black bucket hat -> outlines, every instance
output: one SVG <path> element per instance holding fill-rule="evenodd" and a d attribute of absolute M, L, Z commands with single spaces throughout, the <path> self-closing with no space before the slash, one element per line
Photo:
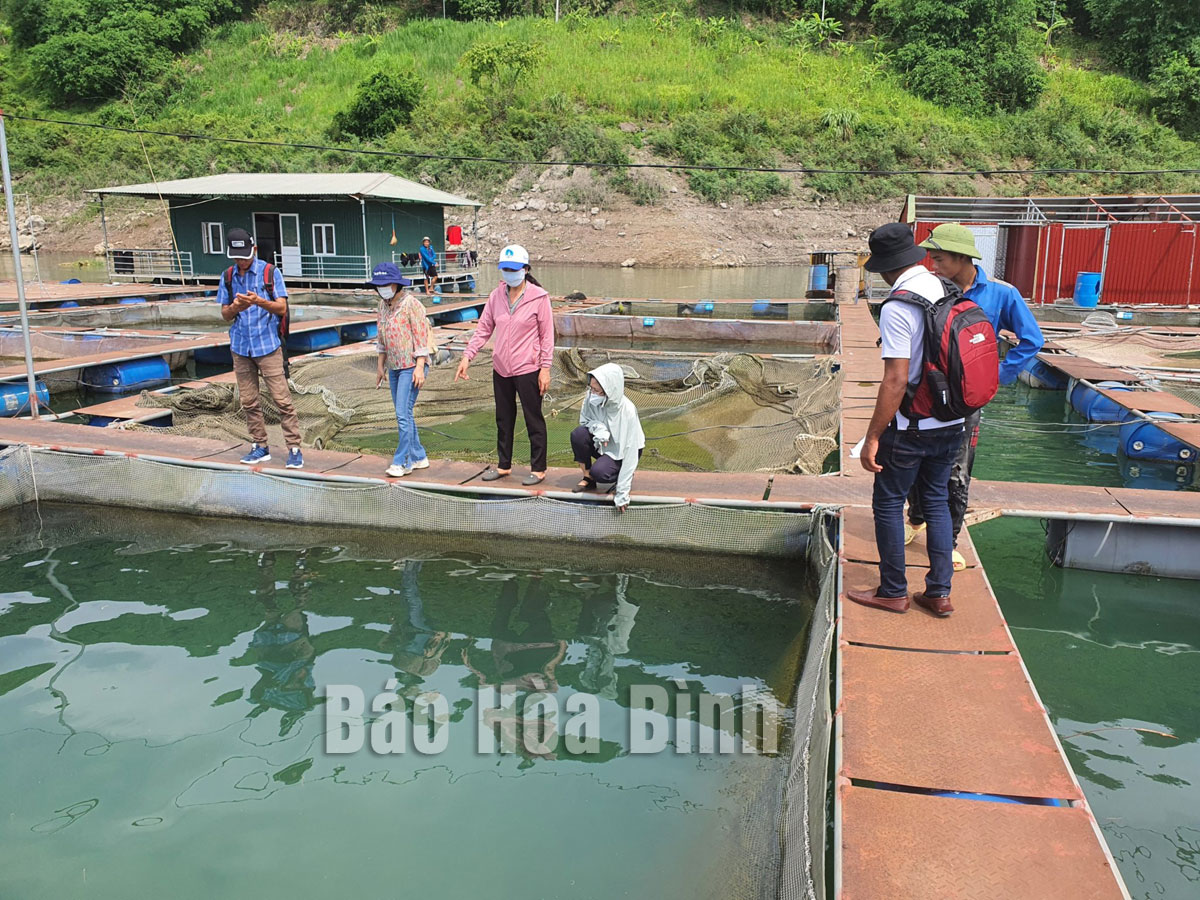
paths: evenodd
<path fill-rule="evenodd" d="M 870 234 L 868 242 L 871 255 L 863 267 L 869 272 L 880 273 L 903 269 L 918 264 L 925 256 L 927 252 L 916 245 L 911 229 L 903 223 L 893 222 L 879 227 Z"/>

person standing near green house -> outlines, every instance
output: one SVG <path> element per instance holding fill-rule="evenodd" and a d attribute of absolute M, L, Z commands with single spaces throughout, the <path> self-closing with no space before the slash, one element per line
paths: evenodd
<path fill-rule="evenodd" d="M 218 293 L 222 318 L 230 324 L 230 345 L 241 404 L 253 444 L 250 452 L 239 461 L 250 466 L 270 461 L 265 421 L 260 402 L 260 376 L 266 383 L 272 398 L 278 408 L 288 450 L 286 468 L 302 468 L 301 434 L 285 372 L 281 321 L 287 313 L 287 290 L 278 268 L 257 258 L 254 240 L 243 228 L 230 229 L 227 241 L 227 256 L 235 262 L 219 282 Z"/>
<path fill-rule="evenodd" d="M 424 236 L 419 252 L 421 268 L 425 279 L 425 293 L 428 295 L 433 293 L 438 281 L 437 256 L 436 251 L 432 248 L 430 237 Z"/>

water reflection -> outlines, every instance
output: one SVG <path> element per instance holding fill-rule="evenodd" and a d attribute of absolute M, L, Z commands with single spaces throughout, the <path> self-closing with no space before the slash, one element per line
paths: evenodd
<path fill-rule="evenodd" d="M 1037 522 L 1003 519 L 972 529 L 972 536 L 989 573 L 997 596 L 1028 668 L 1134 898 L 1195 897 L 1198 877 L 1195 837 L 1200 833 L 1200 814 L 1193 799 L 1200 774 L 1200 620 L 1196 617 L 1195 582 L 1061 569 L 1051 566 L 1041 548 L 1045 537 Z"/>
<path fill-rule="evenodd" d="M 729 859 L 754 798 L 777 793 L 784 768 L 779 758 L 629 754 L 629 685 L 684 680 L 687 692 L 761 690 L 786 704 L 790 685 L 777 674 L 792 669 L 811 603 L 794 588 L 795 572 L 706 558 L 670 560 L 626 551 L 589 553 L 585 565 L 512 555 L 500 540 L 479 548 L 418 546 L 410 536 L 377 535 L 364 545 L 296 545 L 301 528 L 271 532 L 235 523 L 183 522 L 174 537 L 147 515 L 135 542 L 22 530 L 0 552 L 0 790 L 8 814 L 0 820 L 0 862 L 17 895 L 72 894 L 84 863 L 92 896 L 125 897 L 131 879 L 178 884 L 177 897 L 204 897 L 230 879 L 261 896 L 304 896 L 312 884 L 301 872 L 263 872 L 261 861 L 308 845 L 328 848 L 326 870 L 350 891 L 388 892 L 377 863 L 401 846 L 427 863 L 406 879 L 406 894 L 524 896 L 529 841 L 554 858 L 569 860 L 570 885 L 552 878 L 548 891 L 589 895 L 728 896 Z M 410 714 L 416 699 L 438 691 L 450 712 L 434 726 L 450 737 L 443 754 L 325 753 L 325 685 L 359 685 L 370 698 L 391 683 Z M 561 710 L 580 691 L 599 699 L 600 740 L 592 753 L 571 753 Z M 71 511 L 81 531 L 119 529 L 123 514 Z M 466 829 L 492 836 L 480 866 L 460 863 Z M 517 701 L 484 710 L 481 699 L 504 687 Z M 477 751 L 480 729 L 495 731 L 498 753 Z M 70 730 L 58 717 L 70 697 Z M 722 584 L 734 570 L 741 585 Z M 631 861 L 614 872 L 611 858 Z M 138 841 L 120 840 L 136 827 Z"/>

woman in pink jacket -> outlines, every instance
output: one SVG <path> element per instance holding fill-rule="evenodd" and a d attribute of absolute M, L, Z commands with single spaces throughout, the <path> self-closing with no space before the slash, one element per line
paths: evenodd
<path fill-rule="evenodd" d="M 511 244 L 502 250 L 498 267 L 503 281 L 489 296 L 480 319 L 456 372 L 455 380 L 469 378 L 467 371 L 470 362 L 494 333 L 493 366 L 493 383 L 496 411 L 498 464 L 482 476 L 483 481 L 493 481 L 511 474 L 513 441 L 516 416 L 516 402 L 519 397 L 530 442 L 531 454 L 531 474 L 521 482 L 528 486 L 540 483 L 545 477 L 547 466 L 547 430 L 542 408 L 542 397 L 549 386 L 554 344 L 554 325 L 549 295 L 529 273 L 529 256 L 524 247 Z"/>

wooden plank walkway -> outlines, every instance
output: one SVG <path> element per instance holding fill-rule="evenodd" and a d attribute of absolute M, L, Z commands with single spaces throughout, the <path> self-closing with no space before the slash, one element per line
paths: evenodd
<path fill-rule="evenodd" d="M 229 332 L 222 331 L 209 334 L 187 337 L 182 336 L 158 342 L 149 342 L 143 347 L 136 349 L 125 349 L 63 359 L 36 362 L 34 368 L 36 376 L 73 370 L 110 363 L 141 359 L 214 347 L 227 346 L 229 342 Z M 297 321 L 290 329 L 295 334 L 374 321 L 376 317 L 373 312 L 336 318 L 310 321 Z M 20 380 L 26 377 L 26 368 L 24 363 L 0 367 L 0 382 Z"/>
<path fill-rule="evenodd" d="M 192 285 L 161 285 L 130 283 L 123 284 L 91 283 L 67 284 L 31 281 L 27 278 L 24 285 L 27 301 L 31 304 L 60 303 L 68 301 L 106 300 L 130 297 L 143 297 L 148 298 L 190 294 L 201 295 L 214 289 L 213 285 L 200 286 Z M 0 286 L 0 303 L 17 303 L 18 299 L 15 281 L 1 281 Z"/>
<path fill-rule="evenodd" d="M 968 535 L 959 539 L 970 567 L 954 576 L 955 614 L 938 620 L 914 605 L 905 616 L 867 608 L 847 600 L 843 590 L 878 584 L 878 555 L 868 498 L 865 505 L 842 510 L 836 715 L 835 896 L 842 899 L 961 897 L 1019 900 L 1051 897 L 1128 898 L 1114 862 L 1029 677 Z M 848 450 L 864 434 L 883 369 L 874 340 L 878 332 L 865 303 L 841 307 L 846 379 L 843 397 L 843 472 L 847 481 L 868 487 L 872 481 Z M 972 483 L 972 505 L 1068 504 L 1125 516 L 1130 510 L 1104 489 L 1064 490 L 1062 486 Z M 1012 805 L 975 798 L 937 796 L 948 791 L 1040 799 L 1071 805 Z M 912 591 L 921 589 L 927 557 L 918 540 L 907 548 Z"/>

